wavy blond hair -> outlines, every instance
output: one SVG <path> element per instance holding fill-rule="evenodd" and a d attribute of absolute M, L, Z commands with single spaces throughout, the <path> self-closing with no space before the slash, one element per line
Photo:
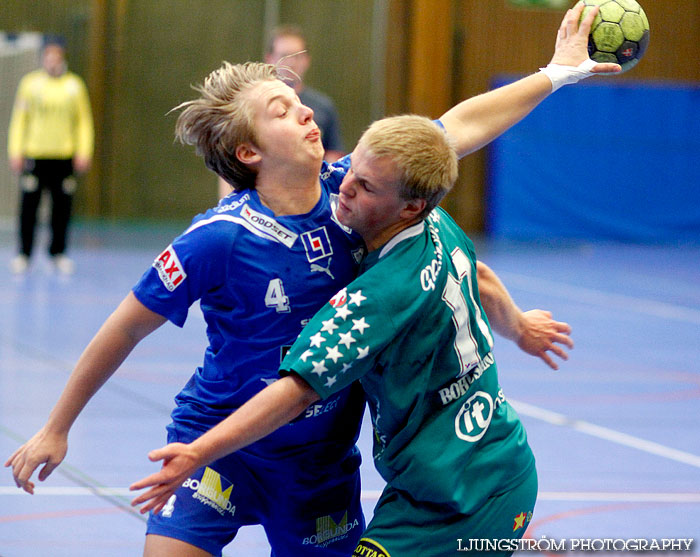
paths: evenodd
<path fill-rule="evenodd" d="M 209 74 L 202 85 L 193 88 L 201 94 L 199 98 L 182 103 L 172 110 L 182 110 L 177 120 L 175 131 L 176 138 L 182 143 L 195 146 L 197 154 L 203 157 L 206 166 L 224 179 L 236 189 L 254 189 L 256 173 L 236 158 L 235 149 L 243 143 L 257 144 L 253 110 L 246 93 L 259 83 L 279 79 L 276 66 L 268 64 L 253 62 L 238 64 L 224 62 L 222 66 Z"/>

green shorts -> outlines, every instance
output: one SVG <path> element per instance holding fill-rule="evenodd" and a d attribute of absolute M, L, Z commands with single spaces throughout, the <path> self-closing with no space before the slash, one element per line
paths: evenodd
<path fill-rule="evenodd" d="M 507 556 L 513 553 L 507 540 L 514 540 L 522 538 L 532 517 L 538 489 L 536 470 L 534 466 L 522 482 L 506 492 L 490 497 L 475 513 L 468 515 L 451 513 L 446 506 L 418 504 L 403 493 L 388 486 L 384 491 L 375 509 L 374 515 L 352 557 L 423 557 L 427 555 L 472 555 Z"/>

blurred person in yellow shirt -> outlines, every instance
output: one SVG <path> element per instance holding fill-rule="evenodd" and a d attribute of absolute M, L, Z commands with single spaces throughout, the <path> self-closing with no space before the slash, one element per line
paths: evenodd
<path fill-rule="evenodd" d="M 75 175 L 85 173 L 90 166 L 94 148 L 94 128 L 89 98 L 84 81 L 77 75 L 67 70 L 64 41 L 59 37 L 46 37 L 42 49 L 42 67 L 25 75 L 19 83 L 11 118 L 8 137 L 8 153 L 11 170 L 20 176 L 21 197 L 20 206 L 20 240 L 19 253 L 11 262 L 12 272 L 21 273 L 27 271 L 33 247 L 38 208 L 43 190 L 47 189 L 51 193 L 52 203 L 51 228 L 53 232 L 48 254 L 59 273 L 71 274 L 75 265 L 65 254 L 73 197 L 76 186 Z"/>

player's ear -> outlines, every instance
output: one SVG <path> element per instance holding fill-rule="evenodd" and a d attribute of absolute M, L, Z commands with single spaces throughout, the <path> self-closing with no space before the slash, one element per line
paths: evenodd
<path fill-rule="evenodd" d="M 409 220 L 417 217 L 423 212 L 425 208 L 427 203 L 425 199 L 412 199 L 405 202 L 405 206 L 401 211 L 400 216 Z"/>
<path fill-rule="evenodd" d="M 249 143 L 242 143 L 236 147 L 235 154 L 236 158 L 242 163 L 248 165 L 253 165 L 259 163 L 261 160 L 261 155 L 256 147 Z"/>

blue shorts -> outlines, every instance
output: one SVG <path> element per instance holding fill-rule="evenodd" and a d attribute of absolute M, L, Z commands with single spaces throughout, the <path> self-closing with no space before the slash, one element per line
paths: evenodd
<path fill-rule="evenodd" d="M 178 539 L 200 548 L 214 555 L 221 555 L 222 549 L 233 540 L 241 526 L 259 524 L 264 527 L 274 557 L 329 556 L 349 556 L 357 545 L 365 525 L 360 500 L 359 452 L 357 448 L 339 462 L 314 467 L 313 457 L 306 453 L 290 458 L 270 460 L 240 450 L 199 470 L 186 480 L 159 514 L 149 516 L 147 533 Z M 193 440 L 181 435 L 169 435 L 169 441 L 189 442 Z"/>

